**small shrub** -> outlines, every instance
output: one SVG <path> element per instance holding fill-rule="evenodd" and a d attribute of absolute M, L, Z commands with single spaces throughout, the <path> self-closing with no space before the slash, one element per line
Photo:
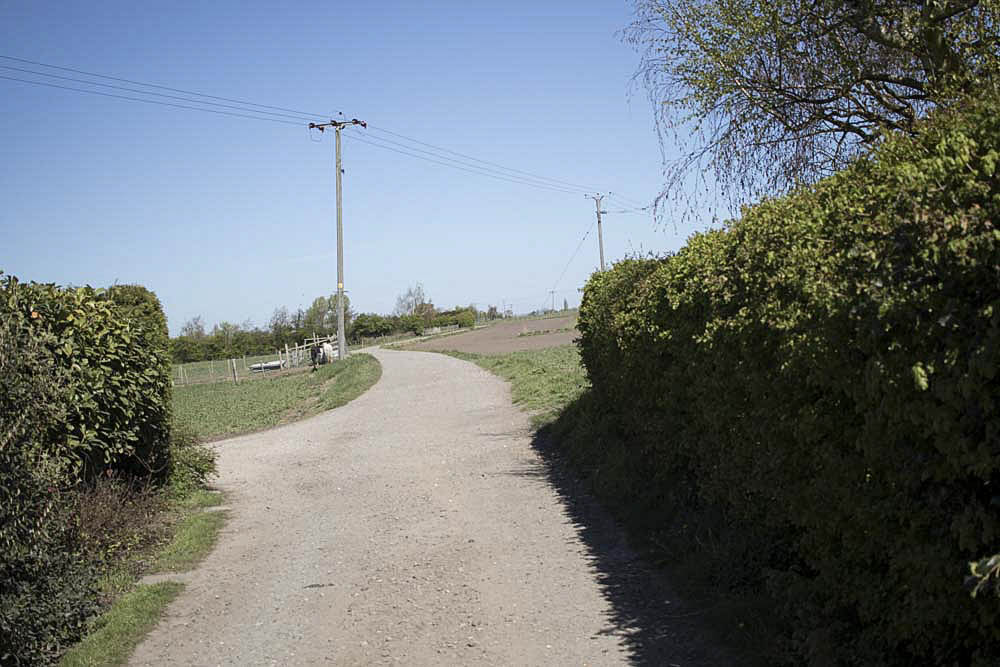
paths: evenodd
<path fill-rule="evenodd" d="M 113 573 L 117 576 L 127 575 L 130 580 L 142 573 L 144 562 L 136 556 L 147 551 L 164 537 L 167 526 L 164 513 L 168 503 L 165 495 L 147 479 L 130 478 L 120 473 L 109 471 L 89 484 L 81 484 L 75 491 L 75 503 L 83 552 L 88 560 L 102 573 Z"/>
<path fill-rule="evenodd" d="M 170 469 L 168 481 L 172 493 L 177 497 L 184 497 L 206 486 L 217 475 L 216 452 L 198 441 L 196 433 L 188 427 L 176 425 L 171 436 L 170 453 Z"/>

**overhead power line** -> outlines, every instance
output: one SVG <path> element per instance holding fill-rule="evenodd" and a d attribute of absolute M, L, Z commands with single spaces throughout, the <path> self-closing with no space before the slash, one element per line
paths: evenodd
<path fill-rule="evenodd" d="M 617 199 L 622 202 L 629 206 L 642 207 L 649 208 L 649 206 L 630 198 L 621 195 L 613 192 L 609 192 L 608 196 L 613 199 Z"/>
<path fill-rule="evenodd" d="M 264 108 L 301 114 L 321 119 L 326 114 L 311 114 L 287 108 L 262 104 L 231 98 L 218 96 L 192 91 L 112 76 L 30 60 L 4 55 L 0 55 L 0 59 L 6 60 L 80 74 L 108 80 L 112 80 L 126 83 L 202 97 Z"/>
<path fill-rule="evenodd" d="M 124 100 L 224 115 L 292 124 L 291 119 L 310 122 L 328 118 L 328 114 L 320 114 L 282 106 L 265 104 L 115 76 L 6 55 L 0 55 L 6 61 L 117 82 L 194 97 L 182 97 L 99 82 L 7 65 L 0 65 L 6 69 L 32 75 L 58 79 L 86 86 L 96 86 L 141 95 L 162 98 L 153 100 L 58 84 L 47 81 L 38 81 L 10 76 L 0 76 L 7 80 Z M 596 188 L 507 166 L 417 139 L 389 129 L 372 125 L 369 129 L 416 145 L 412 146 L 378 136 L 380 140 L 412 152 L 404 154 L 438 164 L 497 178 L 562 193 L 592 191 Z M 162 101 L 171 98 L 185 104 Z M 393 150 L 381 144 L 380 148 Z"/>
<path fill-rule="evenodd" d="M 19 68 L 1 65 L 0 68 L 59 79 L 87 85 L 92 85 L 144 95 L 149 95 L 201 105 L 208 105 L 257 114 L 265 114 L 260 116 L 208 108 L 204 106 L 192 106 L 117 94 L 69 86 L 42 81 L 36 81 L 0 75 L 0 78 L 72 91 L 152 104 L 156 104 L 189 110 L 202 111 L 252 119 L 277 121 L 273 116 L 284 118 L 301 118 L 304 123 L 308 117 L 276 112 L 259 111 L 235 105 L 206 102 L 193 98 L 151 92 L 129 87 L 106 84 Z M 460 161 L 425 150 L 390 140 L 379 138 L 380 141 L 406 149 L 401 150 L 352 135 L 347 136 L 366 144 L 382 148 L 437 164 L 510 182 L 562 193 L 573 194 L 573 190 L 553 185 L 544 181 L 515 176 L 494 169 Z M 278 121 L 294 125 L 301 124 L 288 121 Z"/>
<path fill-rule="evenodd" d="M 553 285 L 553 291 L 557 286 L 565 275 L 570 266 L 582 247 L 584 243 L 593 229 L 593 228 L 596 223 L 596 219 L 590 226 L 587 231 L 583 236 L 557 279 Z"/>
<path fill-rule="evenodd" d="M 194 98 L 142 90 L 128 87 L 89 81 L 73 77 L 64 76 L 4 65 L 0 65 L 0 68 L 34 75 L 41 76 L 83 84 L 163 98 L 183 101 L 198 104 L 245 111 L 249 111 L 267 116 L 273 116 L 299 120 L 305 122 L 318 119 L 316 117 L 311 118 L 289 113 L 268 111 L 257 111 L 244 106 L 205 101 Z"/>
<path fill-rule="evenodd" d="M 407 137 L 398 133 L 374 126 L 370 126 L 370 129 L 408 140 L 409 141 L 441 151 L 508 171 L 545 181 L 549 181 L 555 184 L 560 185 L 567 186 L 576 190 L 587 191 L 593 191 L 595 188 L 585 186 L 558 179 L 554 179 L 529 172 L 511 168 L 492 162 L 473 157 L 465 154 Z"/>
<path fill-rule="evenodd" d="M 36 81 L 0 75 L 1 79 L 83 93 L 131 101 L 190 110 L 271 122 L 301 127 L 303 123 L 279 119 L 238 113 L 161 101 L 115 94 L 98 91 L 72 87 L 48 82 Z"/>
<path fill-rule="evenodd" d="M 380 138 L 373 140 L 369 138 L 362 138 L 355 134 L 347 134 L 346 137 L 352 140 L 387 150 L 451 168 L 490 177 L 495 179 L 524 185 L 562 194 L 577 194 L 576 191 L 562 188 L 501 173 L 466 163 L 433 159 L 437 156 L 432 153 L 427 153 L 435 157 L 429 157 L 412 152 L 420 150 L 407 146 L 403 148 L 397 148 L 380 142 L 388 141 Z M 395 142 L 390 142 L 398 147 L 405 145 Z"/>

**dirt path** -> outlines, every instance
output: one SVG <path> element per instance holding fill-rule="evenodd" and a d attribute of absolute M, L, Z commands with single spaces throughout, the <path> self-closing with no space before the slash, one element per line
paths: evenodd
<path fill-rule="evenodd" d="M 219 443 L 221 480 L 233 512 L 213 554 L 187 578 L 188 587 L 132 657 L 132 665 L 391 664 L 600 665 L 623 664 L 720 664 L 721 657 L 685 627 L 672 629 L 665 613 L 671 609 L 667 591 L 644 575 L 619 535 L 603 518 L 581 524 L 583 513 L 561 493 L 533 447 L 525 416 L 511 406 L 507 385 L 472 364 L 428 353 L 375 351 L 384 368 L 380 383 L 346 406 L 299 423 Z"/>

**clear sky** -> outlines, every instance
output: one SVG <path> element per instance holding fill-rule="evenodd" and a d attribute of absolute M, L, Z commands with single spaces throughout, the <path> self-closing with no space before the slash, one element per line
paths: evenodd
<path fill-rule="evenodd" d="M 394 133 L 502 166 L 623 196 L 642 205 L 652 200 L 661 182 L 661 152 L 645 90 L 630 83 L 640 57 L 619 35 L 631 18 L 631 5 L 619 1 L 299 3 L 203 2 L 142 3 L 113 1 L 57 3 L 11 0 L 0 3 L 0 55 L 299 111 L 323 121 L 339 111 L 374 125 L 351 135 L 435 152 L 442 163 L 463 159 L 386 133 Z M 307 307 L 314 297 L 336 291 L 336 253 L 333 136 L 310 136 L 305 118 L 272 117 L 287 124 L 147 104 L 0 79 L 0 201 L 0 270 L 24 280 L 95 286 L 138 282 L 160 295 L 173 335 L 187 319 L 200 314 L 210 326 L 220 321 L 266 323 L 276 306 Z M 567 192 L 470 173 L 344 137 L 344 219 L 346 288 L 356 312 L 391 312 L 397 296 L 419 280 L 436 306 L 511 304 L 520 313 L 563 300 L 578 304 L 578 290 L 599 264 L 596 228 L 571 263 L 570 257 L 595 219 L 594 204 L 576 187 Z M 605 199 L 604 252 L 609 263 L 630 254 L 675 250 L 692 230 L 656 227 L 648 214 L 615 213 L 630 206 L 621 199 Z M 14 68 L 132 88 L 136 85 L 0 58 L 0 75 L 133 97 L 136 93 L 9 69 Z"/>

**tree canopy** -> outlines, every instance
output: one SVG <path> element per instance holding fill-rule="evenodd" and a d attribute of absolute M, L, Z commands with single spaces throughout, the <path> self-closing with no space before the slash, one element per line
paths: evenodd
<path fill-rule="evenodd" d="M 692 179 L 705 178 L 696 191 L 704 194 L 711 178 L 719 193 L 733 205 L 785 190 L 835 171 L 879 141 L 887 130 L 913 132 L 915 123 L 934 107 L 954 104 L 971 94 L 997 94 L 1000 66 L 999 0 L 636 0 L 636 18 L 624 36 L 643 53 L 638 74 L 656 107 L 665 161 L 665 184 L 656 206 L 666 198 L 687 198 L 688 210 L 702 198 L 692 194 Z"/>

